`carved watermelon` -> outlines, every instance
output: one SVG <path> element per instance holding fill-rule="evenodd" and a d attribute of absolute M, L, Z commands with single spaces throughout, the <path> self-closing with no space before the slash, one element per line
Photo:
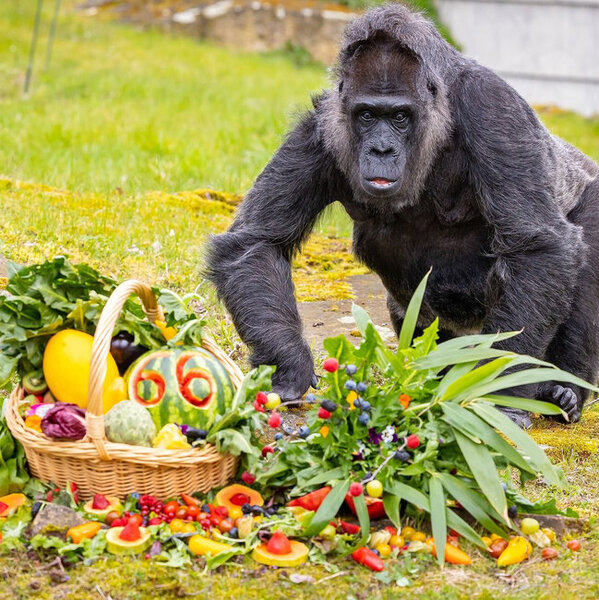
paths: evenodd
<path fill-rule="evenodd" d="M 223 414 L 231 404 L 235 391 L 229 375 L 214 355 L 204 349 L 183 347 L 174 349 L 169 348 L 149 352 L 143 355 L 132 364 L 125 375 L 129 397 L 148 409 L 158 430 L 168 423 L 185 424 L 196 428 L 207 429 L 212 425 L 217 414 Z"/>

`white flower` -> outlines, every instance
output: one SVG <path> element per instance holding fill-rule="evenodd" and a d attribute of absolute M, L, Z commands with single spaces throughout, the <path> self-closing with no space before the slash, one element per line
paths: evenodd
<path fill-rule="evenodd" d="M 383 442 L 387 444 L 391 443 L 395 434 L 395 430 L 393 426 L 389 425 L 381 432 Z"/>

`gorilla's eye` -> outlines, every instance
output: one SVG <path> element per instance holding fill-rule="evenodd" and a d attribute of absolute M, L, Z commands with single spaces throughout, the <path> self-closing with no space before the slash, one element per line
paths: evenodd
<path fill-rule="evenodd" d="M 370 111 L 367 110 L 363 111 L 359 114 L 359 118 L 364 122 L 368 123 L 371 122 L 374 118 L 374 116 Z"/>
<path fill-rule="evenodd" d="M 398 112 L 395 116 L 395 120 L 398 124 L 403 125 L 407 123 L 409 118 L 407 114 L 403 112 Z"/>

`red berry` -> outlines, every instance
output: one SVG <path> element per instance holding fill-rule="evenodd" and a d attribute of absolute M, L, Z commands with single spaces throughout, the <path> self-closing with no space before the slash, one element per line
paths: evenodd
<path fill-rule="evenodd" d="M 214 513 L 216 515 L 222 518 L 224 518 L 228 517 L 229 513 L 229 509 L 225 506 L 219 506 L 215 508 Z"/>
<path fill-rule="evenodd" d="M 247 471 L 246 471 L 242 473 L 241 477 L 242 481 L 248 485 L 252 485 L 255 481 L 256 477 L 252 474 Z"/>
<path fill-rule="evenodd" d="M 281 424 L 282 420 L 280 414 L 277 412 L 273 412 L 270 417 L 268 421 L 268 425 L 273 428 L 278 428 Z"/>
<path fill-rule="evenodd" d="M 568 541 L 566 545 L 568 549 L 575 552 L 580 550 L 581 545 L 579 541 L 575 539 L 576 540 L 572 540 Z"/>
<path fill-rule="evenodd" d="M 328 419 L 330 418 L 332 413 L 328 411 L 322 407 L 319 407 L 318 412 L 318 417 L 322 419 Z"/>
<path fill-rule="evenodd" d="M 266 393 L 261 391 L 256 394 L 256 398 L 255 400 L 258 404 L 263 405 L 267 404 L 268 398 Z"/>
<path fill-rule="evenodd" d="M 361 495 L 362 493 L 363 495 L 363 488 L 362 484 L 358 482 L 355 482 L 350 485 L 349 492 L 352 496 L 356 497 Z"/>
<path fill-rule="evenodd" d="M 159 517 L 152 517 L 148 522 L 149 525 L 159 525 L 162 523 L 162 519 Z"/>
<path fill-rule="evenodd" d="M 262 449 L 262 455 L 264 458 L 267 454 L 274 453 L 274 449 L 270 446 L 264 446 Z"/>
<path fill-rule="evenodd" d="M 332 373 L 338 370 L 339 366 L 339 363 L 337 359 L 332 357 L 327 359 L 326 359 L 323 364 L 323 368 L 327 371 Z"/>
<path fill-rule="evenodd" d="M 259 403 L 258 400 L 255 400 L 253 404 L 255 410 L 259 412 L 266 412 L 262 404 Z"/>
<path fill-rule="evenodd" d="M 413 449 L 417 448 L 420 444 L 420 440 L 417 434 L 410 434 L 406 439 L 406 444 L 408 448 Z"/>

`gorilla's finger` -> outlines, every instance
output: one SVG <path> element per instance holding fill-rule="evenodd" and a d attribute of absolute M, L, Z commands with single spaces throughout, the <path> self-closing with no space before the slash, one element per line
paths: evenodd
<path fill-rule="evenodd" d="M 553 389 L 551 395 L 554 401 L 558 401 L 559 402 L 565 390 L 561 385 L 556 385 Z"/>

